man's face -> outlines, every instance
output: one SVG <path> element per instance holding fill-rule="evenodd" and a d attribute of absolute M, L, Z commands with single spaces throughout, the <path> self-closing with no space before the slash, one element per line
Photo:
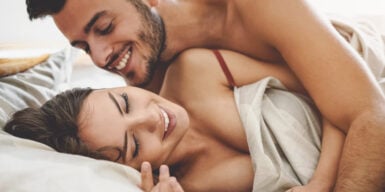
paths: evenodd
<path fill-rule="evenodd" d="M 127 78 L 134 85 L 142 85 L 150 81 L 153 73 L 155 69 L 155 65 L 164 47 L 164 28 L 160 17 L 156 13 L 152 12 L 149 6 L 145 4 L 140 0 L 67 0 L 65 5 L 61 11 L 53 17 L 56 24 L 73 46 L 83 49 L 89 54 L 96 65 L 110 71 L 116 72 Z"/>

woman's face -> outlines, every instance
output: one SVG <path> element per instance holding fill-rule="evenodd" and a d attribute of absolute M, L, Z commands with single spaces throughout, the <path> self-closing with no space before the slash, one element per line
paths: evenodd
<path fill-rule="evenodd" d="M 140 166 L 143 161 L 149 161 L 154 168 L 158 168 L 162 163 L 166 163 L 173 155 L 174 150 L 185 134 L 189 127 L 189 119 L 187 113 L 184 108 L 157 95 L 139 88 L 131 87 L 123 87 L 121 88 L 107 89 L 94 91 L 88 96 L 84 102 L 80 112 L 78 121 L 79 125 L 79 136 L 85 143 L 89 147 L 93 150 L 99 150 L 110 159 L 133 167 L 139 170 Z M 123 151 L 123 156 L 119 158 L 118 150 L 111 149 L 115 147 Z"/>

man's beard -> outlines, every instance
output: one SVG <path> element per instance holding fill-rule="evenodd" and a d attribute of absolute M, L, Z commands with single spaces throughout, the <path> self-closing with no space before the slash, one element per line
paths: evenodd
<path fill-rule="evenodd" d="M 142 27 L 143 29 L 139 34 L 139 38 L 146 44 L 147 44 L 150 49 L 150 54 L 147 58 L 146 71 L 145 78 L 140 82 L 138 82 L 136 86 L 143 87 L 150 83 L 157 69 L 157 67 L 160 63 L 160 58 L 162 54 L 166 47 L 166 36 L 165 27 L 162 18 L 157 13 L 153 12 L 140 0 L 130 0 L 136 8 L 141 16 L 141 21 L 143 25 Z"/>

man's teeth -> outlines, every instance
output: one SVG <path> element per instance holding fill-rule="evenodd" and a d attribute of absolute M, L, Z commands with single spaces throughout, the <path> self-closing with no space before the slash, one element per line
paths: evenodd
<path fill-rule="evenodd" d="M 126 53 L 123 57 L 119 63 L 115 68 L 118 70 L 119 70 L 123 69 L 126 65 L 129 58 L 130 58 L 131 53 L 130 51 Z"/>
<path fill-rule="evenodd" d="M 163 117 L 164 117 L 165 131 L 166 132 L 167 132 L 169 124 L 169 119 L 167 114 L 163 109 L 159 110 L 161 111 Z"/>

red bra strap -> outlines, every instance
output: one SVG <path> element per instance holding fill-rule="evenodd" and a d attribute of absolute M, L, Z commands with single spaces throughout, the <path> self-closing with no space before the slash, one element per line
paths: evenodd
<path fill-rule="evenodd" d="M 235 87 L 236 86 L 233 78 L 231 72 L 230 72 L 226 63 L 221 54 L 218 50 L 213 50 L 213 52 L 215 55 L 227 79 L 229 84 L 233 87 Z"/>

